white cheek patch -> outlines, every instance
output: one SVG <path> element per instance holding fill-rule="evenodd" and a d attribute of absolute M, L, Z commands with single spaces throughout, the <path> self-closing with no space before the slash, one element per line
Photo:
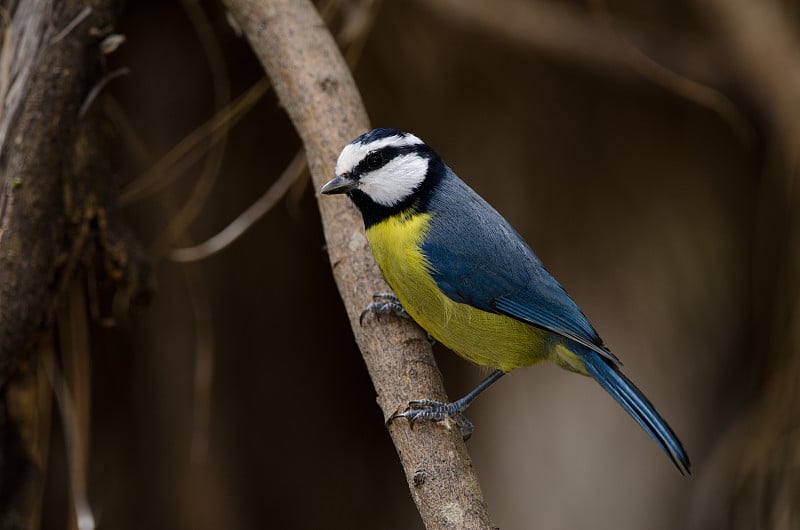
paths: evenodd
<path fill-rule="evenodd" d="M 345 146 L 340 154 L 335 167 L 335 174 L 338 176 L 348 172 L 352 171 L 355 166 L 370 153 L 388 145 L 392 145 L 396 147 L 404 147 L 423 143 L 421 139 L 411 134 L 407 134 L 404 136 L 396 135 L 380 139 L 366 144 L 356 143 L 352 143 Z"/>
<path fill-rule="evenodd" d="M 425 180 L 428 168 L 428 159 L 412 153 L 396 157 L 379 169 L 365 174 L 360 179 L 359 189 L 369 196 L 375 202 L 383 206 L 390 207 L 396 205 L 406 198 Z"/>

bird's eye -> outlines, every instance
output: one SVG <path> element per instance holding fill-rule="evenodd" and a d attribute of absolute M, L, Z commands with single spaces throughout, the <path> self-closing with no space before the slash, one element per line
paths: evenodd
<path fill-rule="evenodd" d="M 374 170 L 379 168 L 383 165 L 384 161 L 383 155 L 380 153 L 372 153 L 367 156 L 366 161 L 369 168 Z"/>

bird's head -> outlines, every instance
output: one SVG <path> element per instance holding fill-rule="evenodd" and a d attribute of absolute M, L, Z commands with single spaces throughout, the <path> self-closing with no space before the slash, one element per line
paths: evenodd
<path fill-rule="evenodd" d="M 382 128 L 373 130 L 358 137 L 343 148 L 335 167 L 335 178 L 324 185 L 320 191 L 324 194 L 348 194 L 365 215 L 365 221 L 368 213 L 387 215 L 408 207 L 423 191 L 424 185 L 433 173 L 432 165 L 437 166 L 438 157 L 424 142 L 414 135 L 395 129 Z"/>

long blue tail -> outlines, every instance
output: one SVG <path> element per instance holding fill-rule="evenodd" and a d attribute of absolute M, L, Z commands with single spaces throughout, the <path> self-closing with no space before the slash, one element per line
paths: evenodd
<path fill-rule="evenodd" d="M 672 461 L 682 474 L 690 474 L 690 463 L 689 458 L 680 441 L 670 427 L 639 389 L 608 361 L 602 358 L 595 352 L 583 346 L 575 346 L 574 350 L 583 360 L 587 371 L 633 418 L 650 436 L 661 448 Z"/>

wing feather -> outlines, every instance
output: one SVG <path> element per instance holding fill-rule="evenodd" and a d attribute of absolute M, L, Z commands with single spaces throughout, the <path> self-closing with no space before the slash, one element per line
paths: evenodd
<path fill-rule="evenodd" d="M 431 267 L 433 276 L 439 288 L 454 301 L 468 304 L 481 310 L 502 314 L 561 336 L 591 349 L 617 365 L 619 360 L 604 346 L 600 338 L 580 309 L 556 280 L 551 276 L 531 249 L 503 217 L 448 169 L 448 175 L 442 181 L 434 197 L 427 209 L 434 215 L 421 248 Z"/>

